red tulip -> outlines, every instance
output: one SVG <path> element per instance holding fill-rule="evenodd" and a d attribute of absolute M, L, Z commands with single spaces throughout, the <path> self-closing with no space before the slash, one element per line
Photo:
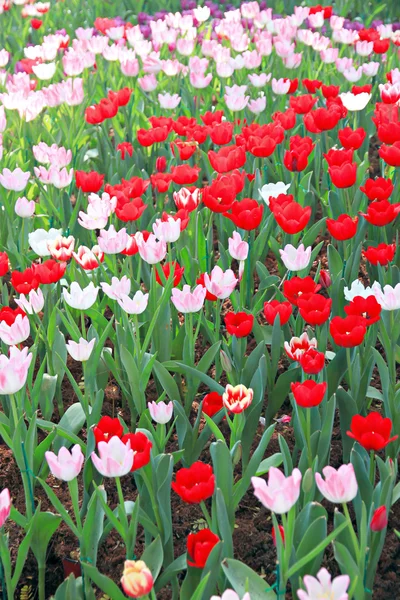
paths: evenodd
<path fill-rule="evenodd" d="M 291 303 L 296 306 L 298 305 L 298 301 L 304 294 L 304 296 L 317 293 L 321 288 L 321 285 L 316 283 L 312 277 L 308 276 L 303 278 L 296 276 L 288 280 L 284 281 L 283 286 L 283 294 L 287 299 Z"/>
<path fill-rule="evenodd" d="M 112 418 L 108 416 L 103 416 L 100 420 L 97 425 L 93 427 L 93 431 L 97 445 L 100 441 L 107 442 L 114 436 L 121 438 L 123 434 L 123 428 L 118 418 Z"/>
<path fill-rule="evenodd" d="M 58 282 L 62 279 L 64 275 L 66 270 L 67 264 L 66 262 L 58 262 L 52 259 L 50 259 L 35 267 L 35 276 L 41 284 L 50 284 Z"/>
<path fill-rule="evenodd" d="M 368 451 L 379 451 L 386 447 L 391 442 L 397 439 L 398 435 L 390 437 L 392 426 L 392 422 L 390 418 L 383 418 L 381 414 L 377 412 L 370 412 L 366 417 L 359 415 L 352 416 L 350 431 L 347 431 L 347 435 L 356 441 Z"/>
<path fill-rule="evenodd" d="M 222 148 L 217 152 L 209 150 L 208 155 L 212 168 L 219 173 L 225 173 L 242 167 L 246 161 L 246 153 L 243 147 L 234 145 L 226 146 Z"/>
<path fill-rule="evenodd" d="M 309 294 L 302 298 L 299 298 L 298 303 L 299 312 L 302 318 L 309 324 L 314 326 L 317 325 L 321 325 L 328 320 L 331 312 L 332 303 L 332 299 L 323 296 L 319 294 Z"/>
<path fill-rule="evenodd" d="M 315 348 L 310 348 L 302 354 L 299 360 L 300 365 L 304 373 L 313 375 L 317 374 L 324 368 L 325 362 L 325 354 L 316 350 Z"/>
<path fill-rule="evenodd" d="M 156 188 L 159 193 L 166 193 L 170 187 L 172 179 L 170 173 L 165 173 L 159 172 L 154 174 L 150 175 L 150 180 L 152 188 Z"/>
<path fill-rule="evenodd" d="M 392 261 L 396 252 L 396 244 L 394 243 L 389 245 L 384 243 L 382 243 L 375 247 L 370 246 L 363 252 L 363 256 L 367 259 L 368 262 L 374 265 L 378 265 L 379 264 L 383 266 L 387 265 L 388 263 Z"/>
<path fill-rule="evenodd" d="M 322 81 L 318 80 L 302 79 L 302 83 L 309 93 L 314 93 L 319 89 L 320 89 L 322 85 Z"/>
<path fill-rule="evenodd" d="M 149 147 L 156 143 L 160 143 L 165 141 L 168 137 L 170 130 L 166 127 L 155 127 L 148 130 L 143 129 L 139 129 L 136 134 L 138 143 L 144 147 Z"/>
<path fill-rule="evenodd" d="M 396 167 L 400 167 L 400 141 L 396 141 L 392 146 L 388 146 L 384 144 L 380 147 L 379 152 L 379 156 L 389 165 Z"/>
<path fill-rule="evenodd" d="M 217 413 L 223 408 L 223 403 L 222 396 L 216 392 L 211 392 L 206 394 L 203 399 L 202 410 L 207 416 L 212 417 Z"/>
<path fill-rule="evenodd" d="M 223 110 L 217 110 L 215 111 L 209 111 L 204 114 L 205 115 L 200 115 L 201 120 L 203 121 L 204 125 L 211 127 L 215 126 L 214 125 L 222 123 L 222 121 L 224 114 Z"/>
<path fill-rule="evenodd" d="M 201 169 L 197 166 L 192 167 L 189 165 L 179 165 L 171 168 L 171 177 L 173 182 L 179 185 L 193 184 L 197 181 Z"/>
<path fill-rule="evenodd" d="M 164 173 L 166 169 L 167 165 L 167 161 L 165 156 L 161 156 L 156 159 L 156 171 L 159 173 Z"/>
<path fill-rule="evenodd" d="M 215 123 L 211 126 L 210 131 L 210 137 L 213 143 L 217 145 L 223 145 L 228 144 L 231 142 L 233 134 L 234 124 L 228 121 L 219 123 Z"/>
<path fill-rule="evenodd" d="M 296 114 L 305 114 L 309 112 L 314 106 L 318 99 L 309 94 L 304 94 L 306 95 L 291 96 L 289 100 L 289 104 Z"/>
<path fill-rule="evenodd" d="M 131 158 L 133 154 L 133 147 L 131 143 L 127 142 L 124 142 L 117 145 L 117 150 L 120 152 L 122 161 L 123 160 L 125 160 L 126 155 L 129 155 Z"/>
<path fill-rule="evenodd" d="M 391 179 L 386 179 L 382 177 L 379 177 L 375 179 L 370 178 L 366 180 L 364 186 L 360 186 L 360 190 L 367 196 L 370 201 L 377 200 L 388 200 L 393 191 L 394 187 Z"/>
<path fill-rule="evenodd" d="M 329 288 L 332 283 L 329 271 L 322 269 L 321 269 L 319 273 L 319 281 L 320 281 L 323 288 Z"/>
<path fill-rule="evenodd" d="M 291 108 L 283 112 L 277 112 L 272 115 L 272 118 L 274 122 L 278 123 L 282 126 L 284 130 L 289 130 L 295 126 L 296 122 L 296 112 Z"/>
<path fill-rule="evenodd" d="M 264 315 L 269 325 L 274 325 L 275 319 L 278 314 L 279 316 L 279 320 L 281 326 L 285 325 L 289 320 L 292 313 L 292 307 L 290 302 L 280 302 L 277 300 L 272 300 L 264 303 Z"/>
<path fill-rule="evenodd" d="M 341 143 L 344 148 L 349 149 L 359 149 L 362 145 L 366 137 L 366 131 L 361 127 L 353 131 L 350 127 L 347 127 L 338 131 L 338 136 Z"/>
<path fill-rule="evenodd" d="M 97 193 L 103 185 L 104 179 L 105 176 L 95 171 L 88 172 L 76 170 L 75 173 L 76 186 L 81 189 L 83 193 Z"/>
<path fill-rule="evenodd" d="M 386 38 L 385 39 L 381 39 L 374 41 L 373 50 L 375 53 L 380 54 L 384 54 L 388 51 L 390 44 L 390 39 Z"/>
<path fill-rule="evenodd" d="M 386 200 L 379 201 L 374 201 L 368 206 L 367 213 L 360 213 L 367 221 L 373 225 L 382 227 L 387 225 L 395 220 L 400 211 L 400 203 L 392 204 Z"/>
<path fill-rule="evenodd" d="M 26 314 L 19 306 L 15 309 L 13 309 L 7 306 L 5 306 L 0 309 L 0 322 L 4 322 L 9 326 L 10 326 L 14 323 L 17 316 L 19 315 L 23 317 L 27 315 Z"/>
<path fill-rule="evenodd" d="M 334 166 L 328 168 L 329 174 L 332 180 L 333 185 L 339 188 L 346 188 L 350 187 L 356 183 L 357 175 L 357 163 L 346 163 L 341 166 L 342 167 Z"/>
<path fill-rule="evenodd" d="M 340 150 L 331 148 L 324 156 L 324 157 L 330 167 L 335 166 L 341 167 L 347 163 L 351 163 L 353 159 L 354 150 L 352 148 L 345 150 Z"/>
<path fill-rule="evenodd" d="M 307 380 L 302 383 L 297 382 L 295 383 L 291 383 L 291 389 L 297 405 L 303 408 L 310 408 L 318 406 L 322 401 L 325 395 L 327 388 L 327 382 L 317 383 L 313 380 Z"/>
<path fill-rule="evenodd" d="M 184 161 L 189 159 L 196 151 L 198 146 L 196 142 L 185 142 L 180 140 L 176 140 L 171 142 L 170 146 L 173 153 L 175 156 L 175 150 L 178 150 L 180 160 Z"/>
<path fill-rule="evenodd" d="M 193 567 L 202 569 L 205 565 L 210 554 L 215 545 L 220 541 L 220 538 L 209 529 L 205 528 L 198 532 L 189 534 L 187 540 L 188 565 Z"/>
<path fill-rule="evenodd" d="M 284 528 L 282 525 L 278 525 L 278 528 L 281 539 L 284 545 L 285 537 Z M 272 527 L 271 534 L 274 546 L 276 547 L 276 536 L 275 527 Z"/>
<path fill-rule="evenodd" d="M 254 315 L 243 312 L 228 312 L 225 316 L 225 325 L 228 333 L 238 338 L 245 337 L 249 335 L 252 329 L 254 321 Z"/>
<path fill-rule="evenodd" d="M 294 172 L 300 172 L 304 170 L 308 165 L 308 152 L 302 152 L 294 150 L 292 151 L 286 151 L 284 155 L 284 159 L 283 161 L 284 165 L 289 171 Z"/>
<path fill-rule="evenodd" d="M 388 518 L 386 506 L 383 505 L 377 508 L 374 512 L 371 519 L 370 526 L 371 531 L 375 532 L 379 532 L 383 530 L 387 527 L 388 522 Z"/>
<path fill-rule="evenodd" d="M 273 212 L 278 225 L 282 228 L 285 233 L 292 234 L 298 233 L 306 227 L 310 219 L 312 210 L 310 206 L 302 207 L 298 202 L 289 202 L 281 208 L 275 203 L 273 203 L 274 208 Z"/>
<path fill-rule="evenodd" d="M 238 227 L 249 231 L 257 228 L 260 224 L 262 219 L 264 207 L 255 200 L 250 198 L 247 198 L 233 203 L 230 209 L 232 213 L 224 213 L 224 216 L 232 220 L 234 224 Z"/>
<path fill-rule="evenodd" d="M 141 197 L 138 197 L 130 199 L 118 200 L 117 205 L 115 211 L 116 216 L 123 222 L 130 222 L 138 220 L 141 216 L 147 207 L 143 202 Z"/>
<path fill-rule="evenodd" d="M 174 277 L 173 284 L 174 288 L 178 286 L 182 278 L 184 271 L 184 267 L 180 267 L 180 265 L 175 261 L 171 262 L 173 263 L 169 262 L 162 265 L 162 270 L 164 274 L 166 280 L 168 280 L 170 275 L 171 270 L 171 266 L 173 266 Z M 156 271 L 156 280 L 160 285 L 165 286 L 157 270 Z"/>
<path fill-rule="evenodd" d="M 8 256 L 6 252 L 0 252 L 0 277 L 3 277 L 9 270 L 9 261 Z"/>
<path fill-rule="evenodd" d="M 371 93 L 372 88 L 372 84 L 367 84 L 360 86 L 354 85 L 352 86 L 351 91 L 354 95 L 357 95 L 363 93 Z"/>
<path fill-rule="evenodd" d="M 177 471 L 175 481 L 171 483 L 172 488 L 180 497 L 185 502 L 191 504 L 198 504 L 209 498 L 213 495 L 215 488 L 215 476 L 211 465 L 198 461 L 187 468 L 182 468 Z"/>
<path fill-rule="evenodd" d="M 326 85 L 322 84 L 321 89 L 323 95 L 325 99 L 332 98 L 336 98 L 338 95 L 340 90 L 340 86 L 330 85 Z"/>
<path fill-rule="evenodd" d="M 348 305 L 344 307 L 346 314 L 350 316 L 352 315 L 359 316 L 363 317 L 366 321 L 366 325 L 369 326 L 378 321 L 379 321 L 381 313 L 381 306 L 373 295 L 366 298 L 359 296 L 354 297 L 352 301 Z"/>
<path fill-rule="evenodd" d="M 39 19 L 34 18 L 32 19 L 31 20 L 31 25 L 33 29 L 37 30 L 42 26 L 43 22 L 43 21 Z"/>
<path fill-rule="evenodd" d="M 122 436 L 121 440 L 125 445 L 129 440 L 131 449 L 135 452 L 133 464 L 131 470 L 133 472 L 148 464 L 150 461 L 150 454 L 152 446 L 152 443 L 149 439 L 144 433 L 140 432 L 134 433 L 129 433 Z"/>
<path fill-rule="evenodd" d="M 358 217 L 353 217 L 353 218 L 346 214 L 341 214 L 336 220 L 328 218 L 326 219 L 326 223 L 328 230 L 332 237 L 338 240 L 342 241 L 353 238 L 357 231 Z"/>
<path fill-rule="evenodd" d="M 335 343 L 339 346 L 350 348 L 360 345 L 363 341 L 366 333 L 367 325 L 365 317 L 352 315 L 344 318 L 337 316 L 332 319 L 330 323 L 330 333 Z"/>

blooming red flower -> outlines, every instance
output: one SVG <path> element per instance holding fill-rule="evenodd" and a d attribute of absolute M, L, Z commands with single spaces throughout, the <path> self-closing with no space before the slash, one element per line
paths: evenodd
<path fill-rule="evenodd" d="M 299 312 L 302 318 L 310 325 L 321 325 L 327 321 L 331 313 L 332 299 L 323 296 L 319 294 L 309 294 L 298 299 L 298 304 Z"/>
<path fill-rule="evenodd" d="M 284 155 L 284 160 L 283 158 L 284 165 L 289 171 L 294 172 L 300 172 L 304 170 L 308 165 L 308 157 L 309 155 L 307 151 L 291 150 L 293 151 L 286 151 Z"/>
<path fill-rule="evenodd" d="M 327 162 L 329 166 L 342 166 L 347 163 L 351 163 L 353 159 L 353 155 L 354 151 L 352 148 L 345 150 L 340 150 L 331 148 L 328 152 L 324 154 L 324 157 Z"/>
<path fill-rule="evenodd" d="M 361 415 L 354 415 L 351 421 L 350 431 L 347 431 L 347 435 L 356 441 L 368 451 L 379 451 L 386 447 L 391 442 L 397 439 L 398 435 L 390 437 L 392 426 L 392 422 L 390 418 L 383 418 L 381 414 L 373 411 L 365 417 Z"/>
<path fill-rule="evenodd" d="M 311 137 L 307 136 L 301 137 L 303 136 L 295 135 L 290 137 L 289 144 L 289 148 L 291 151 L 295 150 L 299 152 L 305 152 L 309 155 L 314 149 L 314 144 Z"/>
<path fill-rule="evenodd" d="M 309 112 L 314 106 L 318 99 L 309 94 L 305 94 L 303 95 L 295 96 L 291 96 L 289 100 L 289 104 L 296 114 L 305 114 Z"/>
<path fill-rule="evenodd" d="M 170 186 L 172 179 L 171 175 L 168 173 L 162 173 L 161 172 L 150 175 L 150 181 L 153 188 L 156 188 L 159 193 L 166 193 Z"/>
<path fill-rule="evenodd" d="M 306 227 L 310 219 L 312 210 L 311 206 L 302 207 L 298 202 L 290 202 L 281 207 L 274 203 L 274 215 L 277 222 L 284 232 L 292 235 L 300 232 Z"/>
<path fill-rule="evenodd" d="M 350 187 L 356 183 L 357 175 L 357 163 L 346 163 L 341 166 L 336 166 L 328 167 L 329 174 L 332 180 L 333 185 L 339 188 L 346 188 Z"/>
<path fill-rule="evenodd" d="M 111 100 L 108 98 L 104 98 L 100 100 L 98 105 L 98 109 L 102 118 L 102 120 L 109 119 L 113 118 L 118 112 L 118 108 L 119 108 L 117 100 Z"/>
<path fill-rule="evenodd" d="M 357 346 L 363 342 L 367 328 L 367 322 L 365 318 L 361 316 L 351 315 L 344 318 L 337 316 L 332 319 L 330 323 L 330 333 L 335 343 L 339 346 L 349 348 Z"/>
<path fill-rule="evenodd" d="M 148 147 L 154 144 L 163 142 L 167 139 L 170 132 L 169 128 L 165 126 L 161 127 L 154 127 L 148 130 L 144 129 L 139 129 L 136 134 L 138 143 L 144 147 Z"/>
<path fill-rule="evenodd" d="M 174 140 L 170 145 L 172 151 L 174 155 L 176 150 L 178 151 L 180 160 L 184 161 L 189 159 L 196 151 L 198 146 L 196 142 L 190 142 L 178 140 Z"/>
<path fill-rule="evenodd" d="M 207 186 L 202 189 L 202 200 L 206 207 L 215 212 L 220 213 L 225 212 L 231 208 L 235 200 L 237 195 L 241 192 L 244 187 L 244 180 L 245 174 L 241 173 L 237 170 L 225 175 L 220 173 L 215 180 L 213 180 L 210 186 Z"/>
<path fill-rule="evenodd" d="M 303 408 L 312 408 L 318 406 L 322 401 L 325 395 L 327 388 L 327 382 L 318 383 L 313 380 L 307 380 L 302 383 L 297 382 L 295 383 L 291 383 L 291 389 L 297 405 Z"/>
<path fill-rule="evenodd" d="M 66 262 L 59 262 L 53 259 L 49 259 L 41 264 L 35 267 L 35 275 L 38 279 L 41 284 L 51 284 L 60 281 L 64 275 L 66 270 L 67 264 Z"/>
<path fill-rule="evenodd" d="M 239 338 L 248 336 L 252 329 L 254 321 L 254 315 L 243 312 L 228 312 L 225 316 L 225 323 L 227 331 L 229 334 Z"/>
<path fill-rule="evenodd" d="M 203 399 L 202 410 L 205 414 L 211 418 L 223 408 L 223 403 L 222 396 L 216 392 L 211 392 L 206 394 Z"/>
<path fill-rule="evenodd" d="M 355 130 L 354 130 L 349 127 L 347 127 L 338 131 L 338 136 L 341 143 L 344 148 L 349 149 L 359 149 L 362 145 L 366 137 L 366 131 L 361 127 Z"/>
<path fill-rule="evenodd" d="M 372 88 L 372 84 L 367 84 L 360 86 L 354 85 L 352 86 L 351 91 L 354 95 L 358 95 L 362 93 L 371 93 Z"/>
<path fill-rule="evenodd" d="M 198 180 L 199 174 L 201 170 L 198 166 L 191 167 L 190 165 L 179 165 L 171 168 L 171 177 L 173 182 L 180 185 L 193 184 Z"/>
<path fill-rule="evenodd" d="M 289 320 L 292 313 L 292 307 L 289 301 L 280 302 L 277 300 L 273 300 L 264 303 L 264 315 L 268 324 L 272 326 L 274 324 L 276 316 L 279 314 L 280 325 L 282 326 L 286 324 Z"/>
<path fill-rule="evenodd" d="M 180 267 L 180 265 L 175 261 L 171 262 L 173 263 L 169 262 L 162 265 L 162 270 L 164 274 L 166 280 L 168 280 L 170 275 L 171 269 L 171 264 L 173 267 L 174 277 L 173 286 L 176 287 L 178 286 L 182 278 L 184 271 L 184 267 Z M 156 271 L 156 280 L 160 285 L 165 286 L 157 270 Z"/>
<path fill-rule="evenodd" d="M 206 290 L 206 300 L 211 301 L 216 301 L 218 297 L 208 291 L 207 287 Z M 204 287 L 205 287 L 204 278 L 205 273 L 203 273 L 196 279 L 196 283 L 201 285 Z"/>
<path fill-rule="evenodd" d="M 15 310 L 8 306 L 5 306 L 0 309 L 0 322 L 4 322 L 9 326 L 10 326 L 14 323 L 16 318 L 18 315 L 22 316 L 26 316 L 26 313 L 19 307 L 18 306 Z"/>
<path fill-rule="evenodd" d="M 245 149 L 241 146 L 232 145 L 230 146 L 226 146 L 222 148 L 217 152 L 210 150 L 208 153 L 208 157 L 210 161 L 212 168 L 219 173 L 225 173 L 242 167 L 246 161 L 246 154 Z"/>
<path fill-rule="evenodd" d="M 187 468 L 182 468 L 177 471 L 175 481 L 171 483 L 171 487 L 180 497 L 185 502 L 191 504 L 198 504 L 209 498 L 213 495 L 215 488 L 215 476 L 211 465 L 198 461 Z"/>
<path fill-rule="evenodd" d="M 353 217 L 353 218 L 346 214 L 341 214 L 336 220 L 328 218 L 326 219 L 326 223 L 329 233 L 337 240 L 342 241 L 353 238 L 357 231 L 358 217 Z"/>
<path fill-rule="evenodd" d="M 322 81 L 318 80 L 302 79 L 302 83 L 309 93 L 314 93 L 319 89 L 320 89 L 322 85 Z"/>
<path fill-rule="evenodd" d="M 379 201 L 374 201 L 368 206 L 367 213 L 360 213 L 367 221 L 373 225 L 382 227 L 392 222 L 396 218 L 400 211 L 400 203 L 392 204 L 386 200 Z"/>
<path fill-rule="evenodd" d="M 290 303 L 296 306 L 298 305 L 298 301 L 304 294 L 304 296 L 317 293 L 321 288 L 321 285 L 316 283 L 310 276 L 302 277 L 295 276 L 288 280 L 284 281 L 283 286 L 283 294 L 287 299 Z"/>
<path fill-rule="evenodd" d="M 321 107 L 311 111 L 304 116 L 303 119 L 306 129 L 312 133 L 318 133 L 330 130 L 334 128 L 342 117 L 342 111 L 335 105 L 333 105 L 328 108 Z"/>
<path fill-rule="evenodd" d="M 131 88 L 125 87 L 120 90 L 116 92 L 109 90 L 108 95 L 109 100 L 116 103 L 118 107 L 126 106 L 129 102 L 132 92 Z"/>
<path fill-rule="evenodd" d="M 313 375 L 317 374 L 324 368 L 325 362 L 325 354 L 316 350 L 315 348 L 310 348 L 302 354 L 299 360 L 300 365 L 305 374 L 313 374 Z"/>
<path fill-rule="evenodd" d="M 167 161 L 165 156 L 161 156 L 156 159 L 156 171 L 160 173 L 164 173 L 166 169 L 167 165 Z"/>
<path fill-rule="evenodd" d="M 6 252 L 0 252 L 0 277 L 3 277 L 9 270 L 9 261 L 8 256 Z"/>
<path fill-rule="evenodd" d="M 363 317 L 366 321 L 366 325 L 369 326 L 378 321 L 379 321 L 381 313 L 381 306 L 373 295 L 366 298 L 359 296 L 354 297 L 352 301 L 348 305 L 343 308 L 348 316 L 352 315 L 359 316 Z"/>
<path fill-rule="evenodd" d="M 233 134 L 234 124 L 228 121 L 218 123 L 214 123 L 210 129 L 210 137 L 213 143 L 217 145 L 224 145 L 230 143 L 232 139 Z"/>
<path fill-rule="evenodd" d="M 107 442 L 114 436 L 121 438 L 123 434 L 123 427 L 118 418 L 112 418 L 108 416 L 103 416 L 100 420 L 97 425 L 93 427 L 93 431 L 97 445 L 100 441 Z"/>
<path fill-rule="evenodd" d="M 400 141 L 400 123 L 392 122 L 388 123 L 383 123 L 378 126 L 377 130 L 377 134 L 379 139 L 383 144 L 387 144 L 391 145 L 396 143 Z"/>
<path fill-rule="evenodd" d="M 400 141 L 396 141 L 393 145 L 389 146 L 385 144 L 382 145 L 379 150 L 379 155 L 385 162 L 391 166 L 398 167 L 400 166 Z"/>
<path fill-rule="evenodd" d="M 290 86 L 288 91 L 287 94 L 292 94 L 296 92 L 298 88 L 298 78 L 292 79 L 292 80 L 288 78 L 284 78 L 285 83 L 287 81 L 291 82 L 290 83 Z"/>
<path fill-rule="evenodd" d="M 380 265 L 384 266 L 393 260 L 396 250 L 396 243 L 389 244 L 382 243 L 375 247 L 370 246 L 365 250 L 363 251 L 363 255 L 367 260 L 370 264 L 376 265 L 380 264 Z"/>
<path fill-rule="evenodd" d="M 120 153 L 122 161 L 123 160 L 125 160 L 126 155 L 129 155 L 131 158 L 133 154 L 133 147 L 131 143 L 127 142 L 123 142 L 117 145 L 117 149 Z"/>
<path fill-rule="evenodd" d="M 86 172 L 76 170 L 75 173 L 76 186 L 80 189 L 85 193 L 97 193 L 103 185 L 104 179 L 105 176 L 95 171 Z"/>
<path fill-rule="evenodd" d="M 340 86 L 330 85 L 326 85 L 322 84 L 321 89 L 323 95 L 326 99 L 331 98 L 336 98 L 338 95 L 340 90 Z"/>
<path fill-rule="evenodd" d="M 248 137 L 247 144 L 247 148 L 250 153 L 254 156 L 264 158 L 268 157 L 273 154 L 276 147 L 277 142 L 273 137 L 269 135 L 265 135 L 262 137 L 255 135 Z"/>
<path fill-rule="evenodd" d="M 85 109 L 85 119 L 88 124 L 96 125 L 102 123 L 104 119 L 103 118 L 103 114 L 99 106 L 97 105 L 91 105 Z"/>
<path fill-rule="evenodd" d="M 123 222 L 129 222 L 138 220 L 141 216 L 147 207 L 143 202 L 141 197 L 137 197 L 130 199 L 128 198 L 118 199 L 117 205 L 115 211 L 116 216 Z"/>
<path fill-rule="evenodd" d="M 249 231 L 257 228 L 260 224 L 262 219 L 264 207 L 255 200 L 250 198 L 246 198 L 244 199 L 233 203 L 230 209 L 232 213 L 224 213 L 224 216 L 230 219 L 238 227 Z"/>
<path fill-rule="evenodd" d="M 322 6 L 321 4 L 310 7 L 309 14 L 315 14 L 319 12 L 323 12 L 324 14 L 324 19 L 328 19 L 332 16 L 333 8 L 332 6 Z"/>
<path fill-rule="evenodd" d="M 200 115 L 200 117 L 204 124 L 205 125 L 209 127 L 213 127 L 213 126 L 221 123 L 223 118 L 224 114 L 223 110 L 217 110 L 215 111 L 209 111 L 204 114 L 205 115 Z"/>
<path fill-rule="evenodd" d="M 371 531 L 375 532 L 379 532 L 383 530 L 387 527 L 388 522 L 388 518 L 386 506 L 382 505 L 375 510 L 373 514 L 371 519 L 370 526 Z"/>
<path fill-rule="evenodd" d="M 272 116 L 273 121 L 280 124 L 284 130 L 289 130 L 295 126 L 296 122 L 296 112 L 291 108 L 283 112 L 275 112 Z"/>
<path fill-rule="evenodd" d="M 150 454 L 152 446 L 152 443 L 149 439 L 144 433 L 140 432 L 130 433 L 123 435 L 121 439 L 124 444 L 127 444 L 129 440 L 131 449 L 135 452 L 133 464 L 131 470 L 133 472 L 147 465 L 150 461 Z"/>
<path fill-rule="evenodd" d="M 378 31 L 376 29 L 372 28 L 366 29 L 365 28 L 358 31 L 358 34 L 361 41 L 369 41 L 367 42 L 375 41 L 380 39 L 380 35 Z"/>
<path fill-rule="evenodd" d="M 374 41 L 373 50 L 375 53 L 380 54 L 384 54 L 388 51 L 390 44 L 390 39 L 386 38 L 385 39 L 381 39 Z"/>
<path fill-rule="evenodd" d="M 36 18 L 32 18 L 34 19 L 31 19 L 31 25 L 33 29 L 37 30 L 42 26 L 43 22 L 44 21 Z"/>
<path fill-rule="evenodd" d="M 11 275 L 11 284 L 18 293 L 27 295 L 32 289 L 36 290 L 39 286 L 40 282 L 38 277 L 36 276 L 35 265 L 31 267 L 26 269 L 22 272 L 17 271 L 13 271 Z"/>
<path fill-rule="evenodd" d="M 220 541 L 220 538 L 209 529 L 205 528 L 196 533 L 189 533 L 187 540 L 188 565 L 193 567 L 202 569 L 205 565 L 210 554 L 215 545 Z"/>

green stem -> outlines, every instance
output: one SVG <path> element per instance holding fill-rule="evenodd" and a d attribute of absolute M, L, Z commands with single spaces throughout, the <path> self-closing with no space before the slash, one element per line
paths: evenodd
<path fill-rule="evenodd" d="M 119 502 L 119 517 L 121 522 L 124 526 L 124 527 L 128 528 L 128 521 L 125 509 L 125 501 L 121 485 L 120 477 L 116 477 L 115 479 L 118 496 Z"/>
<path fill-rule="evenodd" d="M 311 437 L 311 411 L 310 407 L 305 409 L 306 413 L 306 437 L 307 443 L 308 459 L 309 467 L 312 468 L 312 464 L 313 460 L 312 458 Z"/>
<path fill-rule="evenodd" d="M 203 514 L 207 523 L 208 528 L 211 530 L 212 528 L 212 523 L 210 515 L 204 501 L 201 501 L 200 504 Z"/>
<path fill-rule="evenodd" d="M 370 453 L 370 460 L 369 477 L 372 487 L 376 486 L 375 485 L 375 454 L 373 450 L 371 450 Z"/>
<path fill-rule="evenodd" d="M 68 482 L 68 486 L 71 498 L 71 499 L 77 528 L 80 534 L 82 530 L 82 524 L 80 515 L 79 504 L 79 495 L 78 482 L 76 476 L 74 479 Z"/>
<path fill-rule="evenodd" d="M 343 510 L 347 520 L 348 525 L 350 530 L 350 534 L 354 548 L 356 561 L 358 564 L 360 550 L 359 548 L 358 539 L 353 527 L 352 523 L 347 504 L 343 502 Z"/>
<path fill-rule="evenodd" d="M 46 570 L 45 565 L 41 565 L 38 569 L 38 586 L 39 600 L 46 600 L 45 585 L 45 576 Z"/>
<path fill-rule="evenodd" d="M 164 530 L 162 522 L 158 508 L 158 504 L 151 484 L 143 468 L 140 473 L 146 486 L 148 492 L 151 500 L 151 505 L 153 509 L 159 531 L 163 532 Z"/>
<path fill-rule="evenodd" d="M 31 477 L 33 474 L 29 466 L 27 457 L 25 449 L 25 444 L 22 440 L 21 445 L 24 461 L 25 469 L 23 474 L 23 479 L 27 478 L 26 479 L 29 492 L 30 502 L 26 502 L 26 507 L 28 519 L 30 519 L 32 515 L 35 511 L 35 504 L 32 484 Z"/>
<path fill-rule="evenodd" d="M 85 319 L 85 315 L 83 311 L 81 311 L 80 314 L 81 320 L 81 324 L 82 336 L 85 340 L 86 338 L 86 332 Z"/>
<path fill-rule="evenodd" d="M 352 393 L 353 389 L 352 371 L 351 366 L 351 359 L 350 348 L 346 348 L 347 367 L 348 375 L 348 379 L 349 389 Z"/>

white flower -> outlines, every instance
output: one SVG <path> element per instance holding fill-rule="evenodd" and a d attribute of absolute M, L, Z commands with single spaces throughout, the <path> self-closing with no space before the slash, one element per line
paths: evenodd
<path fill-rule="evenodd" d="M 281 194 L 285 194 L 289 188 L 291 184 L 286 184 L 283 182 L 273 183 L 265 184 L 259 191 L 260 195 L 267 205 L 269 207 L 269 198 L 277 198 Z"/>
<path fill-rule="evenodd" d="M 42 229 L 37 229 L 29 234 L 28 238 L 30 246 L 35 253 L 39 256 L 43 257 L 50 256 L 50 252 L 48 248 L 48 243 L 54 241 L 58 237 L 62 235 L 62 230 L 60 229 L 51 228 L 49 231 Z"/>
<path fill-rule="evenodd" d="M 363 110 L 371 99 L 371 94 L 364 92 L 360 94 L 355 95 L 350 92 L 346 92 L 339 95 L 345 108 L 351 111 L 358 111 Z"/>
<path fill-rule="evenodd" d="M 56 70 L 56 66 L 55 61 L 51 63 L 42 63 L 32 66 L 32 69 L 36 76 L 41 80 L 50 80 L 54 75 Z"/>
<path fill-rule="evenodd" d="M 347 301 L 351 302 L 356 296 L 360 296 L 365 299 L 372 295 L 376 295 L 371 287 L 365 287 L 361 281 L 357 279 L 353 281 L 350 288 L 346 287 L 344 289 L 344 296 Z"/>
<path fill-rule="evenodd" d="M 76 281 L 72 281 L 70 288 L 70 293 L 64 287 L 63 292 L 63 296 L 66 303 L 73 308 L 80 310 L 86 310 L 90 308 L 96 301 L 98 293 L 99 288 L 94 286 L 93 282 L 90 282 L 89 285 L 82 289 Z"/>

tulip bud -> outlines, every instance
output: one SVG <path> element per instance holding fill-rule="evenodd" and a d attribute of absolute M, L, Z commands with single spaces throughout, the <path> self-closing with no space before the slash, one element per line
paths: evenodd
<path fill-rule="evenodd" d="M 29 201 L 24 197 L 19 197 L 16 202 L 14 208 L 15 212 L 19 217 L 24 218 L 31 218 L 35 211 L 35 203 L 33 200 Z"/>
<path fill-rule="evenodd" d="M 309 493 L 311 490 L 314 484 L 314 476 L 312 468 L 308 468 L 303 477 L 302 485 L 302 489 L 305 494 Z"/>
<path fill-rule="evenodd" d="M 140 561 L 127 560 L 125 562 L 123 574 L 121 580 L 121 584 L 124 592 L 128 597 L 135 598 L 139 598 L 148 594 L 153 587 L 153 578 L 151 572 L 144 561 L 138 560 Z"/>
<path fill-rule="evenodd" d="M 285 534 L 284 529 L 282 525 L 278 525 L 279 531 L 283 543 L 284 545 L 285 539 Z M 276 547 L 276 536 L 275 527 L 273 527 L 271 533 L 271 534 L 273 541 L 274 546 Z"/>
<path fill-rule="evenodd" d="M 232 462 L 232 463 L 235 467 L 239 462 L 242 456 L 242 445 L 240 441 L 238 441 L 235 445 L 233 449 Z"/>
<path fill-rule="evenodd" d="M 377 508 L 374 512 L 371 520 L 370 527 L 371 531 L 375 532 L 379 532 L 386 528 L 388 523 L 388 519 L 387 510 L 384 505 Z"/>
<path fill-rule="evenodd" d="M 322 269 L 321 268 L 319 275 L 319 281 L 323 288 L 329 288 L 332 283 L 329 271 Z"/>
<path fill-rule="evenodd" d="M 224 370 L 228 373 L 232 372 L 232 364 L 230 359 L 226 353 L 222 350 L 220 350 L 220 356 L 221 364 Z"/>
<path fill-rule="evenodd" d="M 163 173 L 166 171 L 167 163 L 166 158 L 165 156 L 161 156 L 156 159 L 156 168 L 157 172 L 162 173 Z"/>

